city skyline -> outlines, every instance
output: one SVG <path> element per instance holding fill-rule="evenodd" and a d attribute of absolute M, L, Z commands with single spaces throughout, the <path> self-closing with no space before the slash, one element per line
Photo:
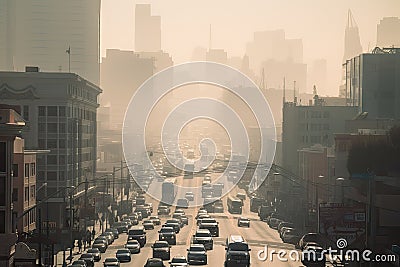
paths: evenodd
<path fill-rule="evenodd" d="M 190 61 L 194 50 L 198 47 L 209 47 L 210 23 L 212 28 L 211 48 L 222 49 L 228 52 L 228 57 L 243 56 L 246 50 L 246 45 L 252 41 L 254 32 L 281 29 L 285 30 L 287 38 L 294 39 L 302 39 L 304 50 L 304 63 L 308 64 L 309 70 L 313 61 L 323 58 L 327 59 L 327 87 L 318 90 L 321 95 L 327 95 L 337 96 L 339 92 L 344 45 L 344 39 L 348 9 L 350 9 L 359 28 L 361 43 L 364 52 L 371 51 L 376 45 L 377 26 L 383 17 L 400 17 L 400 1 L 377 1 L 366 3 L 359 0 L 350 2 L 346 1 L 336 1 L 334 6 L 309 0 L 298 3 L 286 0 L 282 2 L 254 1 L 250 5 L 243 3 L 233 3 L 225 1 L 214 3 L 208 1 L 179 3 L 175 1 L 170 2 L 147 1 L 143 2 L 122 0 L 117 2 L 104 0 L 102 4 L 101 31 L 101 55 L 104 56 L 106 49 L 115 48 L 129 50 L 134 50 L 134 9 L 136 4 L 143 3 L 151 4 L 152 14 L 156 16 L 161 16 L 161 37 L 162 49 L 172 55 L 175 64 Z M 304 91 L 312 93 L 312 84 L 308 84 Z"/>

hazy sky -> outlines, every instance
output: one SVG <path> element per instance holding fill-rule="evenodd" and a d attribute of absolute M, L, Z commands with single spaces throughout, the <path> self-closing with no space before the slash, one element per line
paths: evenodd
<path fill-rule="evenodd" d="M 252 40 L 254 31 L 285 29 L 287 38 L 303 38 L 305 63 L 311 63 L 313 59 L 324 58 L 328 59 L 328 83 L 331 87 L 319 93 L 334 95 L 338 95 L 338 87 L 340 80 L 344 41 L 344 33 L 347 17 L 347 10 L 350 8 L 359 27 L 362 46 L 364 51 L 374 48 L 376 41 L 376 26 L 383 17 L 393 16 L 400 17 L 400 0 L 249 0 L 204 0 L 200 1 L 188 0 L 146 0 L 142 1 L 124 0 L 102 0 L 101 43 L 102 56 L 107 48 L 134 49 L 134 6 L 138 3 L 152 3 L 152 14 L 161 16 L 162 34 L 162 48 L 171 54 L 175 63 L 180 63 L 190 60 L 193 50 L 197 46 L 208 47 L 209 33 L 209 25 L 212 24 L 212 48 L 223 48 L 228 52 L 228 56 L 242 56 L 245 51 L 246 44 Z M 308 92 L 313 91 L 309 84 Z"/>

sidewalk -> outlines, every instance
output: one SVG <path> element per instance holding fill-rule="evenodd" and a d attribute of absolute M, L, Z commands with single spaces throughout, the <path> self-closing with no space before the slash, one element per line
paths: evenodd
<path fill-rule="evenodd" d="M 65 256 L 66 264 L 68 265 L 73 262 L 73 261 L 78 259 L 82 253 L 80 253 L 78 247 L 74 247 L 73 252 L 73 258 L 71 262 L 69 258 L 70 252 L 69 248 L 68 247 L 65 251 Z M 63 251 L 59 251 L 56 256 L 55 259 L 55 266 L 62 266 L 63 264 Z M 102 234 L 100 222 L 99 220 L 94 226 L 96 232 L 95 237 L 95 238 Z M 91 231 L 93 228 L 94 227 L 89 227 L 87 228 Z M 92 239 L 92 244 L 94 240 L 95 239 Z M 105 227 L 105 222 L 103 224 Z M 88 248 L 87 246 L 86 249 Z"/>

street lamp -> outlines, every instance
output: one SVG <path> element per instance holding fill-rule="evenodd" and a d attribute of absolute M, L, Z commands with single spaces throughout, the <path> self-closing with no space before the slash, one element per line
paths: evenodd
<path fill-rule="evenodd" d="M 72 257 L 73 251 L 73 232 L 72 234 L 73 228 L 73 212 L 72 205 L 73 197 L 73 193 L 75 189 L 75 186 L 70 186 L 66 188 L 68 188 L 70 189 L 69 196 L 69 202 L 70 220 L 70 225 L 69 223 L 70 229 L 70 253 L 69 258 L 71 264 L 73 257 L 73 255 Z M 65 260 L 64 258 L 64 262 L 65 264 Z"/>

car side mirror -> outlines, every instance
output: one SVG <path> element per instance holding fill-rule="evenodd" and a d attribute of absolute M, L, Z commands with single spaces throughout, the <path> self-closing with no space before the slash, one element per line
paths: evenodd
<path fill-rule="evenodd" d="M 225 247 L 225 250 L 227 250 L 227 247 Z"/>
<path fill-rule="evenodd" d="M 189 249 L 186 250 L 189 251 Z"/>
<path fill-rule="evenodd" d="M 248 250 L 249 251 L 251 251 L 250 247 Z"/>

